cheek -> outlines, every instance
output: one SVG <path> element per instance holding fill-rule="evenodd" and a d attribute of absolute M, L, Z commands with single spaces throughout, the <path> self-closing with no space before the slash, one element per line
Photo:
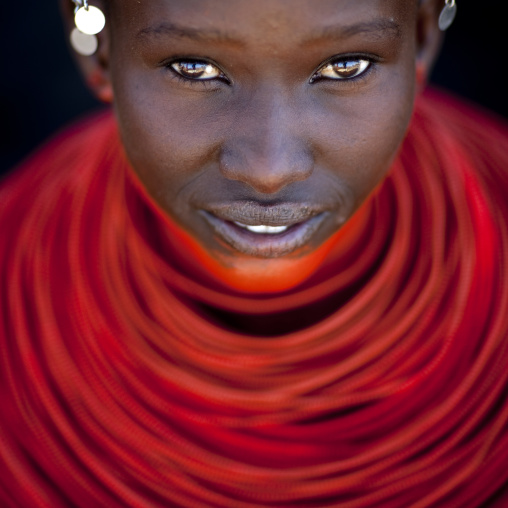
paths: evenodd
<path fill-rule="evenodd" d="M 334 101 L 323 110 L 316 127 L 321 133 L 321 155 L 323 164 L 334 177 L 342 180 L 352 192 L 357 206 L 361 204 L 385 176 L 390 168 L 407 131 L 413 109 L 414 89 L 405 82 L 405 86 L 379 94 L 368 95 L 349 101 Z"/>
<path fill-rule="evenodd" d="M 210 165 L 216 155 L 220 141 L 216 127 L 220 113 L 218 101 L 188 100 L 179 93 L 169 93 L 170 87 L 163 77 L 148 79 L 142 73 L 138 76 L 134 73 L 125 76 L 126 70 L 121 70 L 115 80 L 120 85 L 115 90 L 115 106 L 123 142 L 129 161 L 152 197 L 167 211 L 171 211 L 171 204 L 180 193 Z"/>

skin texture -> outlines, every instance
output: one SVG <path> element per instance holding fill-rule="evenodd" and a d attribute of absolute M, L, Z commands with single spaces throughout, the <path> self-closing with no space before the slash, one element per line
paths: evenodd
<path fill-rule="evenodd" d="M 177 240 L 188 254 L 187 262 L 230 286 L 245 291 L 281 291 L 296 285 L 314 272 L 330 250 L 347 232 L 346 224 L 386 175 L 408 128 L 415 98 L 441 45 L 436 22 L 442 2 L 427 1 L 420 4 L 406 0 L 192 0 L 113 0 L 106 5 L 93 2 L 107 11 L 107 28 L 101 33 L 100 50 L 94 57 L 78 58 L 83 73 L 99 98 L 114 103 L 127 156 L 149 194 L 182 231 Z M 289 225 L 313 218 L 318 224 L 293 242 L 285 232 L 273 241 L 232 225 L 233 220 L 246 224 Z M 351 79 L 336 79 L 334 73 L 322 75 L 327 63 L 340 61 L 371 62 L 366 70 Z M 176 73 L 174 65 L 192 61 L 208 63 L 214 79 L 203 81 Z M 72 25 L 71 11 L 66 0 L 67 22 Z M 223 227 L 239 231 L 221 234 Z"/>

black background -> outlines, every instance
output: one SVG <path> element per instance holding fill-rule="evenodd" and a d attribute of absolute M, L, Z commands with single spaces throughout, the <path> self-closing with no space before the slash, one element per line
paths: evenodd
<path fill-rule="evenodd" d="M 91 109 L 101 107 L 91 96 L 81 81 L 66 45 L 56 0 L 3 0 L 0 15 L 1 24 L 0 37 L 1 50 L 0 55 L 0 174 L 11 168 L 53 132 L 77 116 Z M 488 108 L 508 118 L 508 24 L 506 14 L 508 9 L 506 0 L 457 0 L 459 12 L 456 22 L 448 31 L 442 54 L 435 68 L 432 81 Z"/>

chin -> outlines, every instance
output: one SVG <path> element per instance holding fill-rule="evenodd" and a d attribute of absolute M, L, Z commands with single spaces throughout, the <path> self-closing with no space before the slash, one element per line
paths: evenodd
<path fill-rule="evenodd" d="M 289 254 L 271 257 L 251 255 L 247 252 L 241 252 L 233 247 L 217 239 L 210 241 L 211 245 L 203 245 L 196 237 L 166 218 L 171 234 L 173 252 L 179 253 L 178 257 L 182 266 L 187 268 L 186 272 L 200 278 L 238 292 L 260 294 L 283 292 L 289 291 L 304 283 L 316 273 L 324 265 L 327 258 L 341 251 L 341 245 L 350 243 L 349 238 L 367 220 L 368 214 L 367 207 L 360 207 L 351 218 L 330 236 L 321 243 L 308 242 Z"/>
<path fill-rule="evenodd" d="M 235 258 L 232 263 L 216 261 L 216 266 L 209 270 L 213 277 L 223 284 L 236 291 L 252 293 L 271 293 L 288 291 L 296 287 L 305 281 L 315 273 L 330 250 L 320 248 L 313 252 L 305 254 L 298 258 L 257 259 Z"/>

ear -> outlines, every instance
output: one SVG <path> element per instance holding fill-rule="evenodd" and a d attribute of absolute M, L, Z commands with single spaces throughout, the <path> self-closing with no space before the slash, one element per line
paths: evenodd
<path fill-rule="evenodd" d="M 417 26 L 416 37 L 417 35 L 417 49 L 416 70 L 417 80 L 419 91 L 423 90 L 427 82 L 442 45 L 443 39 L 443 33 L 439 28 L 438 24 L 439 16 L 445 4 L 444 0 L 420 0 L 418 9 Z"/>
<path fill-rule="evenodd" d="M 83 56 L 77 53 L 71 47 L 70 49 L 77 64 L 88 86 L 96 97 L 102 102 L 109 103 L 113 102 L 113 89 L 110 78 L 109 65 L 110 58 L 109 49 L 109 27 L 107 21 L 105 28 L 97 35 L 99 42 L 99 46 L 97 52 L 91 56 Z M 74 16 L 75 3 L 71 0 L 60 0 L 60 6 L 63 18 L 68 41 L 71 33 L 75 27 Z M 94 5 L 102 10 L 107 14 L 103 0 L 92 0 L 89 5 Z"/>

